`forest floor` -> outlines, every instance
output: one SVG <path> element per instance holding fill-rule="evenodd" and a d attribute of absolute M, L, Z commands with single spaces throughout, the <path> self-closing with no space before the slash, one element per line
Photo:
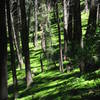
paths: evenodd
<path fill-rule="evenodd" d="M 45 59 L 43 60 L 44 68 L 45 66 L 44 72 L 41 72 L 40 61 L 40 57 L 41 49 L 34 49 L 31 47 L 30 48 L 31 67 L 32 69 L 33 82 L 29 88 L 26 88 L 25 77 L 25 71 L 24 67 L 21 71 L 18 67 L 17 69 L 18 87 L 18 99 L 16 100 L 100 100 L 100 70 L 95 71 L 90 73 L 83 74 L 81 75 L 78 67 L 77 67 L 70 72 L 66 72 L 66 71 L 63 73 L 59 72 L 59 67 L 50 69 L 48 71 L 47 64 L 47 63 Z M 10 66 L 8 66 L 8 88 L 9 100 L 14 100 L 12 99 L 13 93 L 12 77 L 12 73 L 10 69 Z M 8 64 L 10 63 L 9 61 Z M 34 76 L 33 74 L 34 72 Z"/>

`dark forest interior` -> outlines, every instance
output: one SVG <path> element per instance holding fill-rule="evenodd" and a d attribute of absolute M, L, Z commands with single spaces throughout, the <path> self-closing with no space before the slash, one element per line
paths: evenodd
<path fill-rule="evenodd" d="M 100 0 L 1 0 L 0 5 L 0 100 L 100 100 Z"/>

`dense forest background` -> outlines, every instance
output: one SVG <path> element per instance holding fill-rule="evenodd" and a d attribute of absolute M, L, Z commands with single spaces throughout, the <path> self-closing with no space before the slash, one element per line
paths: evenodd
<path fill-rule="evenodd" d="M 100 0 L 1 0 L 0 5 L 0 100 L 99 100 L 100 98 Z"/>

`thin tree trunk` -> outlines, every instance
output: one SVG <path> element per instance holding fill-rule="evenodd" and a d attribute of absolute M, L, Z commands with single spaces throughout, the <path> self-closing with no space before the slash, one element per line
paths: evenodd
<path fill-rule="evenodd" d="M 50 0 L 46 0 L 46 10 L 47 14 L 46 23 L 46 47 L 47 51 L 46 49 L 46 55 L 48 62 L 48 67 L 49 65 L 48 69 L 49 69 L 55 66 L 53 65 L 54 63 L 53 58 L 52 60 L 53 56 L 52 58 L 53 54 L 52 55 L 53 51 L 52 44 L 51 32 L 50 25 L 51 21 L 50 23 L 50 16 L 49 18 L 50 14 L 51 6 L 51 1 Z"/>
<path fill-rule="evenodd" d="M 31 72 L 30 63 L 29 50 L 29 36 L 27 26 L 26 17 L 25 4 L 25 0 L 20 0 L 21 16 L 22 28 L 21 37 L 22 35 L 22 43 L 23 41 L 22 46 L 24 51 L 23 52 L 25 59 L 25 63 L 26 77 L 27 87 L 31 85 L 29 84 L 31 84 L 33 80 L 32 81 L 32 76 Z"/>
<path fill-rule="evenodd" d="M 42 59 L 42 55 L 40 53 L 40 60 L 41 68 L 41 72 L 45 71 L 44 70 L 44 67 Z"/>
<path fill-rule="evenodd" d="M 8 100 L 8 96 L 7 81 L 7 39 L 6 28 L 5 13 L 5 0 L 1 0 L 0 3 L 0 100 Z"/>
<path fill-rule="evenodd" d="M 64 61 L 68 60 L 67 59 L 67 55 L 66 57 L 67 51 L 67 43 L 65 37 L 65 32 L 64 34 Z"/>
<path fill-rule="evenodd" d="M 22 69 L 23 63 L 23 58 L 21 53 L 20 44 L 19 31 L 18 20 L 19 20 L 18 16 L 19 8 L 18 10 L 19 2 L 20 1 L 16 0 L 14 1 L 16 2 L 12 3 L 12 10 L 11 8 L 12 12 L 12 16 L 14 28 L 16 37 L 16 40 L 17 44 L 16 44 L 18 48 L 18 52 L 19 52 L 17 55 L 20 68 L 21 69 Z"/>
<path fill-rule="evenodd" d="M 51 48 L 52 47 L 52 43 L 51 32 L 50 25 L 51 21 L 50 23 L 50 17 L 49 16 L 51 8 L 51 4 L 50 0 L 47 0 L 46 5 L 47 5 L 46 9 L 47 7 L 47 18 L 46 22 L 47 26 L 46 24 L 47 27 L 46 28 L 48 33 L 49 41 L 49 47 Z"/>
<path fill-rule="evenodd" d="M 88 4 L 88 0 L 85 0 L 85 11 L 88 12 L 89 10 Z"/>
<path fill-rule="evenodd" d="M 37 37 L 38 25 L 38 20 L 37 16 L 38 6 L 38 0 L 35 0 L 35 4 L 34 9 L 35 7 L 35 13 L 34 11 L 35 15 L 35 31 L 34 42 L 34 46 L 37 47 L 37 39 L 38 35 Z"/>
<path fill-rule="evenodd" d="M 97 23 L 100 28 L 100 2 L 99 0 L 97 7 Z"/>
<path fill-rule="evenodd" d="M 11 21 L 13 34 L 14 42 L 17 54 L 18 61 L 20 66 L 20 69 L 22 69 L 23 63 L 23 59 L 19 49 L 18 43 L 16 35 L 15 27 L 14 26 L 14 22 L 12 14 L 12 12 L 10 13 L 11 17 Z"/>
<path fill-rule="evenodd" d="M 29 4 L 28 13 L 28 34 L 30 31 L 30 19 L 31 15 L 30 17 L 31 13 L 31 3 Z"/>
<path fill-rule="evenodd" d="M 63 0 L 63 6 L 64 20 L 64 59 L 65 61 L 67 59 L 66 55 L 67 51 L 67 47 L 68 37 L 68 27 L 69 13 L 68 9 L 69 10 L 68 8 L 69 6 L 69 1 Z"/>
<path fill-rule="evenodd" d="M 12 31 L 11 24 L 10 11 L 10 9 L 9 0 L 6 0 L 7 14 L 8 30 L 9 38 L 10 43 L 10 47 L 11 59 L 11 66 L 13 78 L 13 82 L 14 88 L 13 86 L 14 89 L 14 93 L 13 91 L 14 95 L 14 100 L 17 98 L 17 78 L 16 73 L 15 60 L 15 54 L 13 40 Z"/>
<path fill-rule="evenodd" d="M 45 26 L 43 25 L 41 25 L 42 34 L 41 39 L 41 46 L 44 53 L 46 53 L 46 44 L 45 31 Z"/>
<path fill-rule="evenodd" d="M 22 46 L 24 42 L 22 42 L 23 40 L 21 34 L 21 29 L 22 31 L 21 25 L 22 27 L 21 18 L 21 13 L 20 4 L 20 0 L 17 0 L 18 12 L 18 29 L 20 34 Z M 21 52 L 22 52 L 22 56 L 24 56 L 23 51 L 24 51 L 22 47 Z M 29 19 L 28 18 L 28 20 L 29 20 Z M 29 26 L 29 23 L 28 24 Z M 29 32 L 29 29 L 28 30 Z M 23 62 L 24 62 L 24 61 L 23 60 Z"/>
<path fill-rule="evenodd" d="M 16 37 L 17 42 L 18 46 L 19 49 L 20 45 L 20 42 L 18 28 L 18 0 L 15 0 L 10 3 L 11 5 L 12 15 L 15 29 Z"/>
<path fill-rule="evenodd" d="M 54 20 L 53 18 L 55 24 L 56 18 L 56 11 L 55 4 L 55 0 L 52 2 L 53 10 L 53 14 Z"/>
<path fill-rule="evenodd" d="M 60 26 L 59 14 L 58 9 L 58 1 L 56 1 L 55 4 L 56 8 L 56 12 L 57 20 L 58 30 L 59 42 L 60 55 L 60 59 L 59 66 L 60 71 L 63 72 L 64 71 L 63 67 L 63 63 L 62 50 L 61 39 Z"/>

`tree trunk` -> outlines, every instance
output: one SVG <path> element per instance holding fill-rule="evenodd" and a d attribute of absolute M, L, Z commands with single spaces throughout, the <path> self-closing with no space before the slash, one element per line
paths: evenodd
<path fill-rule="evenodd" d="M 50 23 L 50 17 L 49 16 L 51 8 L 51 4 L 50 0 L 47 0 L 46 3 L 47 7 L 46 5 L 47 13 L 47 17 L 46 24 L 46 28 L 47 36 L 46 34 L 47 39 L 45 40 L 47 40 L 46 45 L 47 43 L 47 48 L 50 47 L 48 48 L 52 48 L 52 43 L 51 32 L 50 25 L 51 21 Z"/>
<path fill-rule="evenodd" d="M 16 37 L 17 42 L 18 46 L 19 49 L 20 45 L 20 42 L 18 28 L 18 2 L 19 1 L 15 0 L 10 3 L 11 7 L 11 10 L 14 24 Z"/>
<path fill-rule="evenodd" d="M 40 60 L 41 68 L 41 72 L 45 71 L 44 70 L 44 67 L 42 59 L 42 55 L 40 53 Z"/>
<path fill-rule="evenodd" d="M 66 53 L 67 53 L 67 49 L 68 37 L 68 28 L 69 14 L 69 8 L 68 10 L 69 6 L 69 0 L 68 1 L 64 0 L 63 1 L 63 6 L 64 20 L 64 60 L 67 60 Z"/>
<path fill-rule="evenodd" d="M 35 31 L 34 42 L 34 46 L 37 47 L 37 37 L 38 25 L 38 20 L 37 16 L 38 8 L 38 0 L 35 0 L 35 7 L 34 5 L 35 10 L 34 15 L 35 13 Z"/>
<path fill-rule="evenodd" d="M 46 23 L 46 29 L 45 27 L 46 31 L 46 55 L 48 62 L 48 69 L 52 68 L 53 67 L 54 67 L 53 63 L 54 64 L 53 58 L 52 60 L 53 56 L 52 58 L 53 54 L 52 41 L 51 35 L 50 22 L 51 24 L 50 20 L 50 16 L 49 18 L 50 14 L 51 6 L 51 1 L 50 0 L 46 0 L 46 10 L 47 14 Z"/>
<path fill-rule="evenodd" d="M 53 10 L 53 14 L 54 20 L 53 18 L 54 22 L 53 20 L 54 24 L 56 21 L 56 11 L 55 4 L 55 0 L 52 2 Z"/>
<path fill-rule="evenodd" d="M 46 54 L 46 44 L 45 31 L 45 25 L 42 24 L 41 27 L 42 32 L 41 41 L 41 46 L 44 54 L 45 52 Z"/>
<path fill-rule="evenodd" d="M 86 33 L 86 37 L 87 39 L 92 36 L 93 36 L 96 30 L 96 25 L 97 11 L 96 0 L 91 0 L 91 3 L 89 15 L 88 24 Z"/>
<path fill-rule="evenodd" d="M 72 24 L 73 22 L 72 21 L 73 11 L 72 13 L 73 6 L 73 2 L 72 1 L 74 0 L 69 0 L 69 5 L 68 10 L 69 8 L 68 14 L 69 12 L 69 16 L 68 19 L 69 17 L 68 22 L 68 39 L 71 43 L 73 38 L 73 34 L 72 29 L 73 31 Z"/>
<path fill-rule="evenodd" d="M 100 28 L 100 2 L 99 0 L 97 7 L 97 23 Z"/>
<path fill-rule="evenodd" d="M 56 12 L 57 20 L 58 30 L 59 42 L 60 55 L 59 68 L 62 73 L 64 71 L 63 67 L 63 63 L 62 50 L 61 39 L 60 26 L 59 14 L 58 9 L 58 1 L 55 2 Z"/>
<path fill-rule="evenodd" d="M 10 11 L 10 9 L 9 0 L 6 0 L 7 14 L 8 30 L 9 38 L 10 43 L 10 47 L 11 59 L 11 66 L 13 78 L 13 82 L 14 88 L 13 86 L 14 89 L 14 93 L 13 91 L 14 95 L 14 99 L 18 98 L 17 97 L 17 78 L 16 73 L 15 60 L 15 53 L 14 49 L 13 38 L 11 24 Z"/>
<path fill-rule="evenodd" d="M 67 55 L 66 57 L 67 51 L 67 43 L 65 37 L 65 32 L 64 34 L 64 61 L 68 60 L 67 59 Z"/>
<path fill-rule="evenodd" d="M 69 41 L 72 42 L 72 0 L 66 0 L 68 1 L 64 0 L 63 1 L 63 6 L 64 20 L 64 60 L 68 59 L 67 58 L 66 55 L 68 47 L 68 43 Z"/>
<path fill-rule="evenodd" d="M 80 0 L 74 0 L 74 35 L 73 33 L 74 36 L 73 37 L 76 43 L 80 46 L 81 45 L 82 35 L 81 22 L 81 18 L 80 5 Z"/>
<path fill-rule="evenodd" d="M 14 42 L 17 54 L 18 61 L 20 66 L 20 69 L 22 69 L 23 63 L 23 59 L 20 51 L 19 44 L 17 39 L 18 39 L 16 35 L 18 33 L 18 29 L 17 31 L 16 26 L 14 20 L 14 15 L 16 11 L 16 8 L 14 12 L 14 5 L 12 1 L 11 6 L 11 14 L 10 12 L 11 17 L 11 21 L 13 34 Z M 16 23 L 17 23 L 17 22 L 16 21 Z"/>
<path fill-rule="evenodd" d="M 80 4 L 80 0 L 76 0 L 78 1 L 74 0 L 74 10 L 73 8 L 74 14 L 74 28 L 73 41 L 74 39 L 73 43 L 74 49 L 73 48 L 74 54 L 74 56 L 76 52 L 77 53 L 76 51 L 80 51 L 79 50 L 81 51 L 81 55 L 83 52 L 83 45 L 82 34 L 81 21 L 81 17 Z M 80 61 L 80 71 L 83 71 L 82 68 L 83 70 L 85 66 L 83 58 L 84 58 L 83 55 L 81 56 Z"/>
<path fill-rule="evenodd" d="M 7 62 L 6 64 L 7 60 L 7 39 L 6 28 L 5 13 L 5 0 L 1 0 L 0 5 L 0 100 L 8 100 L 8 96 L 7 81 Z"/>
<path fill-rule="evenodd" d="M 88 0 L 85 0 L 85 11 L 88 12 L 89 10 L 88 4 Z"/>
<path fill-rule="evenodd" d="M 29 50 L 29 36 L 27 26 L 26 17 L 25 4 L 25 0 L 20 0 L 21 14 L 22 30 L 21 32 L 22 40 L 22 46 L 24 51 L 23 52 L 23 53 L 25 57 L 25 65 L 26 75 L 27 87 L 30 86 L 31 82 L 32 84 L 32 76 L 31 72 L 30 63 Z"/>
<path fill-rule="evenodd" d="M 28 28 L 28 34 L 30 31 L 30 23 L 31 11 L 31 3 L 29 4 L 28 13 L 28 26 L 27 24 Z"/>

